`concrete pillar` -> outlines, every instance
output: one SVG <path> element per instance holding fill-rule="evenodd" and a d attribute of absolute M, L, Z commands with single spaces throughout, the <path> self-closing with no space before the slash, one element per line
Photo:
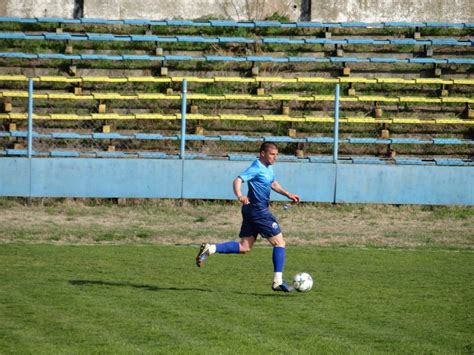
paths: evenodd
<path fill-rule="evenodd" d="M 381 118 L 383 113 L 383 109 L 381 107 L 377 106 L 375 106 L 374 109 L 374 117 L 377 118 Z"/>
<path fill-rule="evenodd" d="M 168 76 L 168 68 L 166 67 L 161 67 L 160 70 L 160 75 L 163 76 Z"/>
<path fill-rule="evenodd" d="M 193 103 L 192 105 L 191 103 L 190 109 L 190 113 L 193 114 L 197 114 L 199 110 L 199 106 Z"/>
<path fill-rule="evenodd" d="M 253 65 L 251 70 L 252 72 L 252 76 L 258 76 L 260 73 L 260 67 L 255 65 Z"/>
<path fill-rule="evenodd" d="M 4 100 L 4 112 L 7 113 L 11 112 L 12 110 L 12 98 L 10 97 L 5 97 Z"/>
<path fill-rule="evenodd" d="M 444 84 L 442 84 L 441 87 L 440 92 L 440 96 L 443 97 L 447 97 L 449 94 L 449 92 Z"/>
<path fill-rule="evenodd" d="M 353 83 L 350 83 L 349 86 L 348 91 L 348 95 L 351 96 L 355 96 L 356 94 L 356 92 L 355 87 Z"/>
<path fill-rule="evenodd" d="M 421 33 L 418 27 L 417 27 L 414 33 L 414 39 L 418 40 L 421 39 Z"/>
<path fill-rule="evenodd" d="M 102 113 L 100 114 L 106 113 L 106 104 L 104 103 L 99 103 L 98 108 L 98 113 Z"/>
<path fill-rule="evenodd" d="M 465 107 L 464 114 L 465 118 L 470 119 L 474 119 L 474 110 L 470 108 L 469 104 L 466 104 L 466 109 Z"/>
<path fill-rule="evenodd" d="M 425 56 L 428 57 L 432 57 L 433 55 L 433 48 L 430 46 L 425 46 Z"/>
<path fill-rule="evenodd" d="M 73 65 L 69 66 L 69 71 L 68 69 L 69 75 L 74 76 L 77 74 L 77 66 Z"/>
<path fill-rule="evenodd" d="M 200 126 L 197 126 L 195 129 L 195 134 L 198 135 L 204 135 L 205 129 L 204 131 L 204 127 Z"/>

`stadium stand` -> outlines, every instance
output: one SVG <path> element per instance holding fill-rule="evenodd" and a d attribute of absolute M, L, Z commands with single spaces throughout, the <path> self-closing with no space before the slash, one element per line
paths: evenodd
<path fill-rule="evenodd" d="M 359 83 L 374 84 L 383 83 L 407 85 L 411 84 L 456 85 L 474 85 L 474 79 L 415 78 L 411 79 L 382 77 L 381 78 L 347 77 L 338 77 L 334 78 L 320 77 L 269 77 L 265 76 L 247 77 L 233 77 L 229 76 L 223 77 L 194 77 L 190 76 L 170 77 L 130 76 L 117 77 L 101 76 L 73 77 L 59 76 L 40 76 L 31 78 L 35 82 L 42 82 L 49 83 L 53 82 L 68 83 L 84 83 L 88 82 L 105 83 L 115 83 L 140 82 L 144 83 L 148 82 L 157 83 L 171 83 L 175 82 L 180 83 L 185 79 L 189 82 L 202 83 L 220 83 L 224 82 L 237 83 L 259 83 L 263 82 L 274 83 L 326 83 L 330 84 Z M 0 82 L 5 81 L 14 81 L 27 82 L 29 77 L 22 75 L 0 75 Z"/>
<path fill-rule="evenodd" d="M 344 39 L 318 38 L 300 38 L 270 37 L 256 38 L 234 37 L 216 37 L 194 36 L 168 36 L 146 35 L 122 35 L 98 33 L 77 34 L 71 33 L 50 33 L 32 34 L 20 32 L 0 32 L 0 39 L 35 40 L 83 41 L 105 41 L 138 42 L 174 43 L 178 42 L 189 43 L 234 43 L 257 44 L 311 44 L 334 45 L 360 44 L 369 45 L 397 45 L 430 46 L 472 46 L 472 40 L 468 39 L 455 39 L 449 38 L 427 39 L 422 40 L 414 39 L 375 39 L 353 38 Z"/>
<path fill-rule="evenodd" d="M 286 160 L 323 161 L 333 140 L 330 136 L 333 117 L 335 83 L 341 85 L 340 142 L 344 159 L 349 162 L 442 164 L 471 165 L 473 154 L 472 69 L 474 62 L 472 54 L 472 23 L 400 22 L 366 23 L 334 23 L 262 21 L 242 22 L 215 20 L 195 21 L 181 20 L 166 21 L 0 17 L 0 98 L 4 102 L 0 116 L 4 129 L 0 133 L 0 155 L 25 155 L 27 107 L 28 93 L 25 86 L 30 76 L 34 82 L 34 128 L 35 154 L 42 156 L 73 156 L 176 158 L 180 122 L 181 84 L 184 79 L 189 83 L 187 98 L 187 143 L 191 158 L 204 159 L 225 155 L 227 159 L 246 159 L 258 142 L 271 139 L 283 144 Z"/>
<path fill-rule="evenodd" d="M 78 120 L 82 121 L 89 120 L 156 120 L 181 120 L 181 114 L 162 114 L 158 113 L 136 114 L 117 114 L 111 113 L 107 114 L 94 113 L 87 115 L 65 114 L 33 114 L 33 120 Z M 334 123 L 334 117 L 307 116 L 299 117 L 280 115 L 253 115 L 233 114 L 221 114 L 217 115 L 187 114 L 187 119 L 192 120 L 210 120 L 243 121 L 260 121 L 314 123 Z M 346 117 L 338 119 L 341 123 L 364 124 L 414 124 L 423 125 L 430 124 L 447 125 L 451 124 L 456 125 L 474 125 L 473 120 L 451 119 L 441 118 L 443 119 L 400 118 L 382 118 L 380 119 L 368 117 Z M 0 115 L 0 119 L 7 120 L 27 120 L 27 113 L 6 113 Z"/>
<path fill-rule="evenodd" d="M 167 55 L 162 56 L 144 55 L 118 55 L 96 54 L 87 54 L 73 55 L 54 53 L 41 53 L 37 54 L 33 53 L 13 52 L 0 52 L 0 58 L 39 59 L 46 60 L 51 59 L 74 60 L 93 60 L 116 61 L 131 61 L 135 60 L 156 61 L 211 61 L 234 62 L 248 62 L 253 63 L 257 62 L 286 63 L 296 62 L 301 63 L 312 63 L 316 62 L 323 63 L 381 63 L 436 64 L 459 64 L 474 65 L 474 59 L 468 58 L 409 58 L 411 57 L 401 58 L 369 57 L 368 58 L 352 57 L 314 57 L 298 56 L 284 57 L 262 56 L 248 56 L 244 57 L 232 56 L 219 56 L 215 55 L 211 56 Z"/>
<path fill-rule="evenodd" d="M 260 142 L 269 141 L 285 143 L 315 143 L 332 144 L 335 139 L 331 137 L 308 137 L 295 138 L 287 136 L 265 136 L 255 137 L 231 135 L 208 136 L 204 135 L 188 134 L 185 139 L 193 141 L 209 141 Z M 127 140 L 131 139 L 142 140 L 179 140 L 181 135 L 171 135 L 167 136 L 159 134 L 131 134 L 107 133 L 94 133 L 84 134 L 59 132 L 55 133 L 41 133 L 33 132 L 33 137 L 41 139 L 108 139 Z M 430 139 L 406 138 L 391 138 L 387 139 L 373 138 L 353 138 L 349 137 L 340 139 L 340 143 L 357 144 L 432 144 L 445 145 L 474 144 L 474 140 L 450 139 L 442 139 L 438 138 Z M 26 138 L 29 132 L 25 131 L 15 131 L 11 132 L 5 131 L 0 131 L 0 137 L 10 137 L 14 138 L 19 137 Z"/>
<path fill-rule="evenodd" d="M 470 28 L 474 27 L 473 23 L 426 22 L 410 22 L 392 21 L 375 23 L 367 22 L 342 22 L 338 23 L 312 22 L 293 22 L 269 21 L 253 21 L 243 22 L 228 20 L 209 20 L 205 21 L 179 20 L 167 20 L 161 21 L 137 19 L 128 19 L 116 20 L 96 18 L 67 19 L 63 18 L 38 17 L 32 18 L 4 17 L 0 17 L 0 22 L 24 23 L 28 23 L 32 24 L 37 23 L 72 24 L 126 25 L 145 26 L 167 26 L 226 27 L 231 27 L 254 28 L 258 27 L 297 28 L 362 28 L 388 28 L 392 27 L 413 28 L 427 28 L 431 27 L 448 28 Z"/>
<path fill-rule="evenodd" d="M 181 100 L 181 94 L 171 95 L 156 93 L 137 93 L 130 95 L 124 95 L 120 93 L 111 93 L 113 92 L 101 93 L 92 92 L 88 95 L 76 95 L 72 93 L 51 93 L 33 94 L 33 98 L 38 99 L 46 99 L 53 100 L 57 99 L 68 100 L 174 100 Z M 194 100 L 219 101 L 234 100 L 241 101 L 245 100 L 256 101 L 303 101 L 307 102 L 328 101 L 332 102 L 336 99 L 334 95 L 310 95 L 302 96 L 291 94 L 252 95 L 250 94 L 226 94 L 220 95 L 198 94 L 189 94 L 187 99 Z M 474 99 L 467 97 L 448 97 L 430 98 L 419 96 L 404 96 L 394 97 L 363 95 L 355 95 L 353 96 L 344 96 L 340 98 L 340 102 L 379 102 L 402 103 L 459 103 L 470 104 L 474 103 Z M 28 98 L 28 91 L 0 91 L 0 97 L 7 98 Z"/>
<path fill-rule="evenodd" d="M 472 59 L 461 54 L 453 56 L 446 48 L 452 47 L 465 48 L 467 52 L 472 45 L 472 40 L 469 36 L 473 23 L 450 24 L 446 23 L 413 23 L 397 22 L 375 23 L 326 23 L 308 22 L 282 23 L 278 21 L 235 22 L 231 21 L 165 21 L 80 19 L 74 20 L 51 18 L 22 19 L 18 18 L 0 18 L 0 23 L 28 24 L 37 27 L 27 32 L 23 31 L 0 30 L 0 39 L 24 44 L 32 40 L 46 42 L 60 41 L 67 44 L 66 53 L 57 53 L 58 46 L 51 45 L 43 52 L 14 51 L 13 46 L 6 52 L 0 52 L 0 58 L 77 60 L 128 61 L 205 61 L 277 63 L 357 63 L 452 64 L 473 64 Z M 109 46 L 115 42 L 125 43 L 121 48 L 110 48 L 116 53 L 80 53 L 77 49 L 73 49 L 73 42 L 103 42 Z M 228 49 L 228 45 L 237 45 L 247 50 L 251 44 L 256 48 L 251 55 L 219 55 L 215 53 L 216 47 L 222 50 Z M 374 56 L 363 55 L 357 48 L 380 46 L 386 52 L 389 48 L 394 55 Z M 121 25 L 125 29 L 119 33 L 90 32 L 88 26 L 103 25 L 115 30 Z M 433 29 L 446 29 L 459 31 L 460 38 L 453 38 L 433 34 Z M 247 36 L 211 35 L 222 27 L 232 34 L 233 29 L 244 31 Z M 370 34 L 362 36 L 357 33 L 361 30 L 365 31 L 384 30 L 389 36 L 370 38 Z M 143 53 L 136 54 L 137 46 L 141 41 L 155 46 L 155 53 L 150 53 L 152 48 L 142 47 Z M 201 28 L 210 31 L 209 35 L 189 35 L 189 29 Z M 271 55 L 282 50 L 298 51 L 309 55 Z M 195 52 L 197 48 L 202 55 L 174 54 L 175 50 L 186 51 L 191 50 Z M 175 33 L 171 35 L 153 34 L 164 30 L 167 34 L 171 27 Z M 389 33 L 391 28 L 399 28 L 405 31 L 401 33 Z M 56 25 L 55 32 L 43 31 L 51 25 Z M 269 29 L 273 31 L 281 31 L 276 35 L 265 35 Z M 397 53 L 398 49 L 409 46 L 410 50 Z M 183 29 L 187 31 L 185 35 L 178 33 Z M 346 56 L 345 49 L 351 54 Z M 162 54 L 162 50 L 170 52 Z"/>

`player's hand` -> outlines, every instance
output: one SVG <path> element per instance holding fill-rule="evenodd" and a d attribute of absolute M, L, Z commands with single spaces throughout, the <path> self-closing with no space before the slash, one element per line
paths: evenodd
<path fill-rule="evenodd" d="M 242 196 L 244 195 L 238 197 L 238 201 L 242 203 L 244 205 L 248 205 L 250 202 L 247 196 Z"/>
<path fill-rule="evenodd" d="M 294 195 L 296 194 L 289 193 L 288 198 L 292 200 L 292 202 L 297 203 L 298 203 L 302 200 L 301 199 L 299 195 Z"/>

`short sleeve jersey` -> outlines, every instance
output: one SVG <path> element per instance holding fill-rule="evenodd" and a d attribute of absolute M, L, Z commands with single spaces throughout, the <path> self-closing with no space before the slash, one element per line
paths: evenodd
<path fill-rule="evenodd" d="M 257 159 L 243 172 L 239 176 L 242 181 L 248 183 L 249 190 L 248 195 L 252 207 L 259 209 L 264 209 L 268 208 L 269 204 L 271 189 L 271 185 L 275 179 L 272 165 L 266 166 L 261 163 L 259 159 Z"/>

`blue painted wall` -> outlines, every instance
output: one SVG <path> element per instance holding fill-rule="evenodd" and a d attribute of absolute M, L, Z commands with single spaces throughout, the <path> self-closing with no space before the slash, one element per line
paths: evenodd
<path fill-rule="evenodd" d="M 233 199 L 232 180 L 249 165 L 250 161 L 203 160 L 129 159 L 43 158 L 0 158 L 0 196 L 45 197 L 94 197 L 220 199 Z M 323 163 L 278 162 L 274 168 L 278 180 L 287 190 L 299 194 L 304 201 L 324 202 L 413 204 L 474 205 L 474 167 L 405 165 L 339 164 Z M 282 196 L 275 194 L 271 197 L 277 200 L 285 200 Z"/>
<path fill-rule="evenodd" d="M 32 159 L 31 170 L 31 197 L 38 197 L 46 196 L 51 197 L 122 197 L 151 198 L 181 198 L 182 180 L 182 165 L 180 161 L 166 160 L 118 159 L 79 159 L 55 158 L 53 159 Z"/>
<path fill-rule="evenodd" d="M 474 205 L 474 167 L 404 165 L 406 166 L 386 165 L 343 164 L 338 166 L 337 179 L 337 195 L 336 202 L 361 203 L 408 204 Z"/>

